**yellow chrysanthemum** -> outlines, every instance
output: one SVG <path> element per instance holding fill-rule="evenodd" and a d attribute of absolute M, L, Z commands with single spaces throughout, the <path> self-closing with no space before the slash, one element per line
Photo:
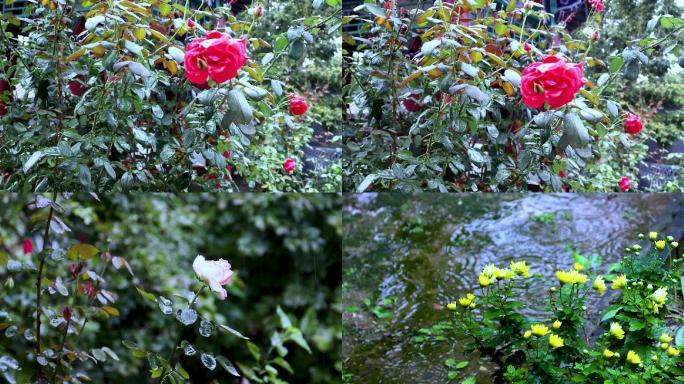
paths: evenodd
<path fill-rule="evenodd" d="M 522 261 L 518 262 L 511 262 L 510 267 L 510 268 L 516 275 L 524 277 L 529 277 L 529 268 L 526 264 L 526 261 Z"/>
<path fill-rule="evenodd" d="M 662 333 L 659 339 L 660 342 L 665 343 L 669 343 L 672 341 L 672 337 L 670 336 L 666 333 Z"/>
<path fill-rule="evenodd" d="M 627 359 L 627 361 L 633 364 L 641 364 L 642 362 L 641 358 L 640 357 L 637 353 L 632 350 L 628 351 L 626 359 Z"/>
<path fill-rule="evenodd" d="M 652 231 L 650 232 L 649 233 L 649 239 L 653 241 L 655 241 L 656 240 L 658 236 L 658 232 Z"/>
<path fill-rule="evenodd" d="M 532 333 L 532 331 L 529 331 L 529 330 L 525 332 L 523 336 L 525 339 L 529 339 L 531 337 Z"/>
<path fill-rule="evenodd" d="M 453 303 L 448 303 L 446 307 L 448 308 L 446 309 L 452 310 L 456 310 L 457 306 L 455 302 L 451 302 Z"/>
<path fill-rule="evenodd" d="M 555 329 L 559 329 L 561 327 L 562 323 L 561 321 L 557 320 L 553 323 L 552 327 Z"/>
<path fill-rule="evenodd" d="M 660 344 L 660 348 L 663 350 L 667 350 L 669 346 L 669 343 L 665 342 L 664 342 Z"/>
<path fill-rule="evenodd" d="M 574 270 L 579 272 L 583 270 L 583 265 L 579 263 L 575 262 L 573 268 Z"/>
<path fill-rule="evenodd" d="M 496 268 L 494 271 L 493 276 L 497 279 L 505 280 L 506 279 L 511 279 L 515 277 L 516 275 L 514 272 L 508 269 L 502 269 Z"/>
<path fill-rule="evenodd" d="M 612 286 L 612 288 L 616 290 L 621 289 L 623 289 L 627 283 L 627 280 L 626 275 L 623 274 L 621 275 L 613 281 Z"/>
<path fill-rule="evenodd" d="M 598 291 L 602 296 L 606 290 L 606 285 L 604 280 L 602 276 L 600 275 L 595 278 L 595 279 L 592 287 Z"/>
<path fill-rule="evenodd" d="M 603 356 L 607 358 L 611 358 L 612 357 L 616 354 L 608 349 L 604 349 L 603 354 Z"/>
<path fill-rule="evenodd" d="M 624 337 L 625 333 L 623 329 L 619 323 L 613 322 L 610 326 L 610 334 L 617 338 L 618 339 L 622 340 Z"/>
<path fill-rule="evenodd" d="M 479 282 L 481 286 L 485 287 L 491 285 L 493 282 L 488 276 L 483 273 L 479 275 Z"/>
<path fill-rule="evenodd" d="M 473 303 L 475 299 L 475 295 L 471 293 L 468 293 L 466 296 L 459 299 L 459 304 L 464 307 L 468 307 Z"/>
<path fill-rule="evenodd" d="M 670 347 L 668 350 L 668 355 L 672 356 L 674 357 L 679 356 L 680 352 L 679 350 L 673 347 Z"/>
<path fill-rule="evenodd" d="M 549 342 L 550 346 L 554 348 L 558 348 L 564 346 L 564 340 L 559 336 L 555 334 L 551 334 L 549 338 Z"/>
<path fill-rule="evenodd" d="M 560 282 L 566 284 L 585 284 L 588 280 L 588 276 L 580 273 L 574 269 L 569 271 L 556 271 L 556 275 Z"/>
<path fill-rule="evenodd" d="M 549 328 L 546 326 L 542 324 L 535 324 L 531 326 L 531 330 L 535 335 L 540 336 L 544 336 L 549 332 Z"/>
<path fill-rule="evenodd" d="M 666 245 L 666 241 L 664 240 L 658 240 L 660 241 L 656 241 L 655 244 L 656 249 L 661 251 L 664 250 L 664 249 Z"/>

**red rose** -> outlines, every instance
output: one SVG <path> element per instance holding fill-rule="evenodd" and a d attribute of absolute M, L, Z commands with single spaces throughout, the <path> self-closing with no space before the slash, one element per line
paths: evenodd
<path fill-rule="evenodd" d="M 599 12 L 601 12 L 605 9 L 604 8 L 603 0 L 589 0 L 589 4 L 593 7 Z"/>
<path fill-rule="evenodd" d="M 63 315 L 64 319 L 68 322 L 71 320 L 73 312 L 72 311 L 70 307 L 66 306 L 63 311 Z"/>
<path fill-rule="evenodd" d="M 409 97 L 402 102 L 403 106 L 410 112 L 414 113 L 421 109 L 423 107 L 422 103 L 419 102 L 419 95 L 415 93 L 412 93 Z"/>
<path fill-rule="evenodd" d="M 72 80 L 68 83 L 68 87 L 70 91 L 73 95 L 78 97 L 82 96 L 86 89 L 82 82 L 84 80 L 84 76 L 82 75 L 78 75 Z"/>
<path fill-rule="evenodd" d="M 195 28 L 196 24 L 193 19 L 188 19 L 187 22 L 188 28 L 192 30 L 193 29 Z"/>
<path fill-rule="evenodd" d="M 622 177 L 619 182 L 618 184 L 621 191 L 624 192 L 628 191 L 631 187 L 631 182 L 630 178 L 626 177 Z"/>
<path fill-rule="evenodd" d="M 639 116 L 628 112 L 626 115 L 625 126 L 625 131 L 630 134 L 640 134 L 643 128 L 643 124 Z"/>
<path fill-rule="evenodd" d="M 306 113 L 308 109 L 308 105 L 305 100 L 301 97 L 297 95 L 292 95 L 290 98 L 290 113 L 294 115 L 302 115 Z"/>
<path fill-rule="evenodd" d="M 0 96 L 1 96 L 7 92 L 7 93 L 11 92 L 11 87 L 10 82 L 4 79 L 0 79 Z M 7 112 L 7 106 L 1 100 L 0 102 L 0 116 L 4 116 Z"/>
<path fill-rule="evenodd" d="M 201 85 L 205 83 L 209 77 L 218 84 L 222 83 L 236 77 L 238 71 L 246 62 L 248 58 L 246 51 L 246 39 L 233 39 L 229 35 L 216 31 L 211 31 L 203 38 L 195 39 L 186 46 L 184 61 L 185 65 L 185 71 L 187 79 L 194 84 Z"/>
<path fill-rule="evenodd" d="M 290 158 L 287 158 L 283 164 L 283 167 L 286 173 L 288 174 L 292 172 L 296 169 L 296 162 L 294 159 Z"/>
<path fill-rule="evenodd" d="M 24 254 L 29 254 L 33 253 L 33 245 L 31 240 L 29 239 L 24 239 L 23 244 L 23 250 Z"/>
<path fill-rule="evenodd" d="M 521 91 L 524 103 L 529 106 L 535 108 L 539 108 L 543 106 L 545 102 L 553 109 L 559 108 L 571 102 L 576 94 L 584 84 L 583 78 L 583 69 L 581 64 L 576 64 L 568 63 L 562 58 L 555 56 L 547 56 L 540 62 L 533 63 L 523 70 L 521 86 Z"/>

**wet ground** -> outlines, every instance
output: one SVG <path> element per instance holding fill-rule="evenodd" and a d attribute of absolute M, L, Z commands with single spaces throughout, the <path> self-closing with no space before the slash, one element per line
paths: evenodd
<path fill-rule="evenodd" d="M 580 194 L 501 194 L 491 195 L 423 194 L 414 196 L 399 194 L 364 194 L 349 197 L 345 207 L 344 282 L 343 300 L 346 309 L 343 316 L 344 334 L 343 358 L 348 383 L 446 383 L 448 370 L 444 363 L 447 358 L 471 362 L 459 377 L 477 376 L 479 383 L 490 383 L 490 367 L 476 356 L 465 354 L 457 342 L 416 342 L 419 331 L 447 319 L 447 312 L 440 307 L 476 288 L 478 273 L 489 263 L 506 266 L 513 260 L 525 259 L 532 269 L 555 282 L 554 271 L 560 268 L 568 269 L 573 263 L 572 252 L 576 251 L 586 256 L 597 254 L 603 257 L 604 265 L 618 260 L 622 249 L 635 241 L 636 234 L 658 226 L 669 215 L 682 209 L 684 196 L 657 194 L 584 195 Z M 547 287 L 535 282 L 529 291 L 531 307 L 542 307 Z M 588 310 L 589 315 L 598 313 L 602 304 L 594 303 Z"/>

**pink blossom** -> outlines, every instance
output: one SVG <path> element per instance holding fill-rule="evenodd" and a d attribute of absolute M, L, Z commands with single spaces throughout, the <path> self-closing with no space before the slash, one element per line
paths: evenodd
<path fill-rule="evenodd" d="M 215 261 L 211 260 L 206 260 L 202 255 L 198 255 L 193 263 L 193 268 L 198 277 L 209 285 L 212 291 L 216 293 L 221 301 L 227 299 L 227 291 L 221 286 L 228 284 L 233 274 L 230 263 L 228 261 L 221 259 Z"/>
<path fill-rule="evenodd" d="M 603 0 L 589 0 L 589 4 L 593 7 L 599 12 L 602 12 L 604 9 L 604 5 Z"/>

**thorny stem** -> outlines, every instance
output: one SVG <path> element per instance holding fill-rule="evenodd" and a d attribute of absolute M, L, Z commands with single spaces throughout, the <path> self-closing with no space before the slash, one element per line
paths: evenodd
<path fill-rule="evenodd" d="M 178 348 L 182 338 L 182 329 L 178 333 L 173 349 L 171 350 L 167 359 L 168 365 L 164 367 L 160 376 L 160 384 L 164 382 L 166 372 L 168 367 L 172 367 L 172 361 Z M 188 309 L 192 308 L 203 289 L 207 286 L 203 283 L 190 302 L 188 306 Z"/>
<path fill-rule="evenodd" d="M 45 251 L 49 243 L 49 231 L 54 211 L 54 207 L 51 203 L 43 237 L 43 254 L 39 266 L 36 284 L 36 358 L 41 352 L 41 322 L 40 318 L 41 314 L 41 305 L 42 275 L 46 257 Z M 57 192 L 53 192 L 53 196 L 52 203 L 56 202 L 57 196 Z M 38 363 L 38 371 L 39 377 L 42 373 L 42 366 Z"/>

